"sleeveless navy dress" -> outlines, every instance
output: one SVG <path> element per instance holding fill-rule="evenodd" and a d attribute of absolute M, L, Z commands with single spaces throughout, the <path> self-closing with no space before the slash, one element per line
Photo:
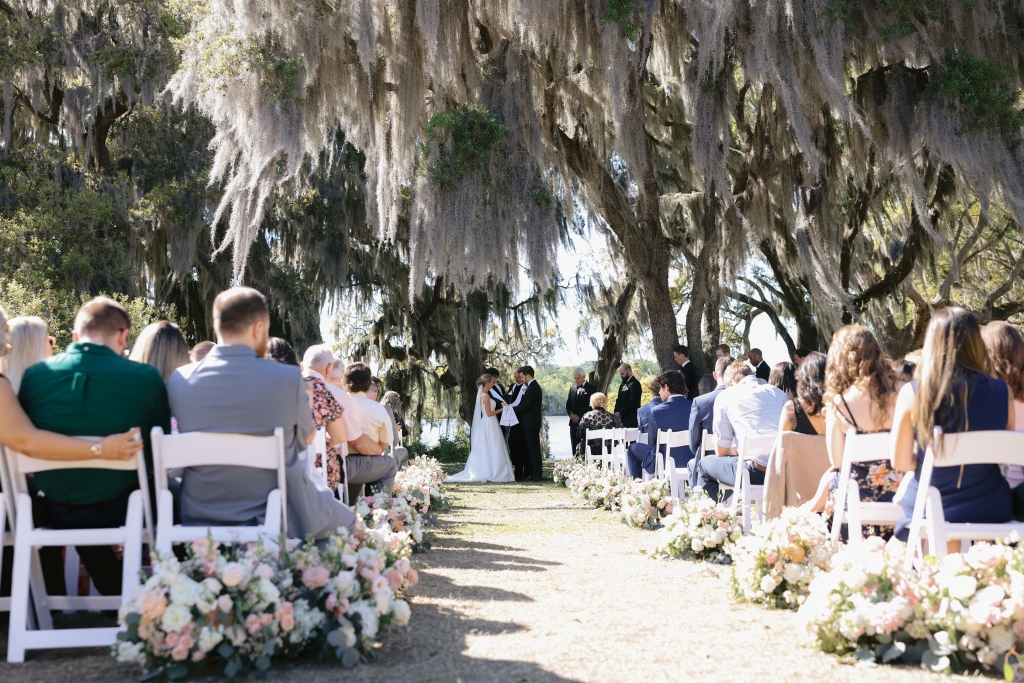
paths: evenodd
<path fill-rule="evenodd" d="M 956 523 L 1006 523 L 1013 519 L 1013 506 L 1010 487 L 997 464 L 979 464 L 966 466 L 934 467 L 930 485 L 940 491 L 946 521 Z M 959 408 L 955 406 L 936 412 L 936 424 L 942 426 L 945 434 L 966 431 L 1004 430 L 1008 417 L 1008 387 L 1004 381 L 970 370 L 967 374 L 968 391 L 965 420 Z M 897 524 L 895 536 L 905 542 L 909 535 L 908 526 L 912 518 L 918 490 L 918 484 L 925 451 L 918 446 L 915 477 L 901 502 L 904 514 Z"/>

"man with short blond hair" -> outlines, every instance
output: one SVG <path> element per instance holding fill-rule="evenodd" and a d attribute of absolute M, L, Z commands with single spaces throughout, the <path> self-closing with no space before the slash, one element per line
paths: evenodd
<path fill-rule="evenodd" d="M 298 457 L 311 439 L 314 426 L 306 388 L 299 368 L 264 358 L 269 338 L 270 312 L 264 296 L 252 288 L 238 287 L 221 292 L 214 301 L 214 324 L 218 342 L 204 361 L 179 368 L 171 376 L 168 383 L 172 410 L 182 433 L 196 431 L 270 436 L 278 426 L 284 429 L 288 515 L 287 535 L 291 538 L 324 537 L 342 527 L 353 530 L 356 516 L 321 482 L 307 477 L 305 465 Z M 277 487 L 277 475 L 273 471 L 242 467 L 205 466 L 186 468 L 182 481 L 181 520 L 189 526 L 263 524 L 268 493 Z"/>
<path fill-rule="evenodd" d="M 150 431 L 155 425 L 170 431 L 170 413 L 165 383 L 156 368 L 129 360 L 123 356 L 131 329 L 130 317 L 122 305 L 108 297 L 96 297 L 79 308 L 72 335 L 73 343 L 62 353 L 29 367 L 24 373 L 18 398 L 35 427 L 72 436 L 105 436 L 140 428 L 147 460 L 151 458 Z M 119 526 L 124 525 L 129 494 L 139 487 L 136 472 L 89 469 L 67 469 L 37 473 L 33 478 L 38 491 L 37 502 L 42 509 L 35 522 L 56 529 L 75 529 Z M 102 595 L 120 595 L 122 562 L 109 546 L 80 546 L 77 551 Z M 45 560 L 48 587 L 59 585 L 49 560 Z"/>

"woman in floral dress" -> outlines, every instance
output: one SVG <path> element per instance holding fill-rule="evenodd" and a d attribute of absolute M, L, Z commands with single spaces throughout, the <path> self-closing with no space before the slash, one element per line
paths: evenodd
<path fill-rule="evenodd" d="M 576 455 L 582 458 L 584 451 L 585 437 L 586 431 L 593 429 L 599 430 L 623 427 L 620 419 L 606 410 L 607 404 L 607 396 L 603 393 L 597 392 L 590 397 L 591 410 L 585 413 L 578 424 L 580 438 Z M 592 452 L 600 452 L 601 446 L 600 440 L 593 440 L 591 447 Z"/>
<path fill-rule="evenodd" d="M 318 378 L 304 375 L 313 415 L 313 420 L 316 427 L 325 427 L 327 463 L 327 482 L 330 489 L 336 492 L 341 479 L 341 471 L 340 452 L 335 446 L 335 440 L 340 444 L 346 441 L 344 421 L 341 419 L 344 409 L 331 393 L 324 382 Z M 322 467 L 321 459 L 318 454 L 315 464 L 316 467 Z"/>
<path fill-rule="evenodd" d="M 891 430 L 897 394 L 904 384 L 896 379 L 891 363 L 870 331 L 863 326 L 852 325 L 841 328 L 835 335 L 827 355 L 825 397 L 827 446 L 832 467 L 825 475 L 820 495 L 808 505 L 817 512 L 823 508 L 828 516 L 832 517 L 836 503 L 835 498 L 839 482 L 847 433 L 854 429 L 860 433 L 883 433 Z M 858 484 L 861 500 L 865 502 L 891 502 L 904 475 L 892 467 L 888 459 L 888 452 L 879 453 L 879 460 L 852 464 L 850 482 Z M 866 535 L 877 535 L 887 538 L 893 534 L 893 526 L 864 526 Z"/>

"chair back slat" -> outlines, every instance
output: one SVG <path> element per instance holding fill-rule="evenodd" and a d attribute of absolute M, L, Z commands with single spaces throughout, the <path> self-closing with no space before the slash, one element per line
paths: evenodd
<path fill-rule="evenodd" d="M 752 459 L 758 456 L 766 456 L 770 454 L 775 442 L 779 435 L 777 434 L 771 434 L 767 435 L 745 435 L 740 438 L 738 442 L 738 451 L 740 460 L 747 460 Z"/>
<path fill-rule="evenodd" d="M 713 433 L 706 431 L 703 432 L 701 447 L 704 453 L 717 451 Z"/>
<path fill-rule="evenodd" d="M 935 467 L 944 467 L 977 464 L 1004 464 L 1024 466 L 1024 433 L 1002 430 L 980 431 L 943 434 L 939 430 L 925 457 L 931 456 Z"/>
<path fill-rule="evenodd" d="M 851 464 L 890 459 L 890 433 L 861 433 L 851 429 L 846 436 L 843 454 L 844 460 L 844 468 L 848 469 L 847 462 Z"/>

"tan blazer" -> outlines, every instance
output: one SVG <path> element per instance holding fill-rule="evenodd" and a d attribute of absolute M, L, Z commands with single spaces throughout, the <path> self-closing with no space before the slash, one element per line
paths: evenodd
<path fill-rule="evenodd" d="M 825 435 L 808 435 L 784 431 L 776 441 L 767 464 L 764 488 L 764 512 L 767 519 L 780 517 L 783 506 L 799 506 L 814 497 L 822 477 L 831 466 L 827 450 Z"/>

